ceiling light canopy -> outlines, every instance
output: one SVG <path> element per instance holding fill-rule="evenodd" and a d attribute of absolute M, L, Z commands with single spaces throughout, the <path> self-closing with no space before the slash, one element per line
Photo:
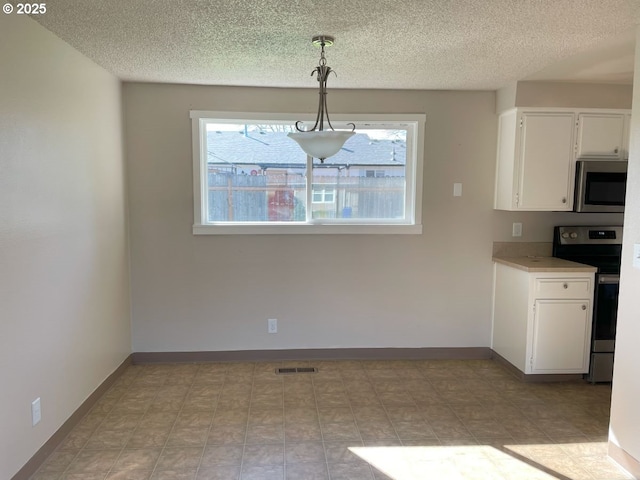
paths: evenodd
<path fill-rule="evenodd" d="M 313 44 L 322 48 L 318 66 L 312 71 L 311 75 L 316 74 L 319 85 L 319 104 L 315 124 L 310 130 L 304 130 L 300 128 L 301 121 L 296 122 L 296 131 L 287 135 L 297 142 L 307 155 L 320 159 L 321 162 L 337 153 L 348 139 L 355 134 L 355 124 L 349 123 L 352 127 L 352 131 L 336 131 L 331 124 L 327 107 L 327 79 L 332 70 L 326 63 L 325 48 L 331 46 L 335 40 L 333 36 L 319 35 L 312 38 Z M 325 123 L 331 129 L 325 131 Z"/>

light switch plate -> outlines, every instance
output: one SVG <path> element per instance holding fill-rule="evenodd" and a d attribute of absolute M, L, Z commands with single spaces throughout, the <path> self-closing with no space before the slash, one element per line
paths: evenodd
<path fill-rule="evenodd" d="M 634 244 L 633 255 L 633 267 L 637 269 L 640 269 L 640 243 L 636 243 Z"/>
<path fill-rule="evenodd" d="M 462 183 L 454 183 L 453 188 L 453 196 L 456 197 L 461 197 L 462 195 Z"/>

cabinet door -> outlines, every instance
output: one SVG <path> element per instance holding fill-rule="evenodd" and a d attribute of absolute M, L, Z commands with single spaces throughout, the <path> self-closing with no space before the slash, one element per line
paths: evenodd
<path fill-rule="evenodd" d="M 624 140 L 625 132 L 625 114 L 595 114 L 587 113 L 578 115 L 578 158 L 593 158 L 619 160 L 623 158 L 626 147 Z"/>
<path fill-rule="evenodd" d="M 575 164 L 574 159 L 575 117 L 574 113 L 522 113 L 519 167 L 519 187 L 517 209 L 567 211 L 573 209 L 571 196 Z"/>
<path fill-rule="evenodd" d="M 531 373 L 547 373 L 551 374 L 568 373 L 586 373 L 588 369 L 591 322 L 591 305 L 589 300 L 545 300 L 535 300 L 534 315 Z"/>

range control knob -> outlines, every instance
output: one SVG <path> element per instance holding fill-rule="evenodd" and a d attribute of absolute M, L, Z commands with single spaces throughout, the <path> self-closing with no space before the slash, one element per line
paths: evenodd
<path fill-rule="evenodd" d="M 576 239 L 578 236 L 579 235 L 575 232 L 571 232 L 570 234 L 570 238 L 572 239 Z"/>
<path fill-rule="evenodd" d="M 561 237 L 565 239 L 569 238 L 569 233 L 567 232 L 563 232 L 561 236 L 563 236 Z"/>

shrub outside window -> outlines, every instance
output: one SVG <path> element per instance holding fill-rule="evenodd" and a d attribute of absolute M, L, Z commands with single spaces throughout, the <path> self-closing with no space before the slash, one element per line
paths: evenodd
<path fill-rule="evenodd" d="M 421 233 L 420 213 L 424 115 L 336 115 L 332 122 L 336 129 L 347 128 L 346 122 L 356 122 L 356 135 L 347 141 L 339 153 L 321 162 L 306 155 L 294 141 L 287 137 L 299 115 L 211 112 L 192 111 L 194 190 L 194 234 L 279 233 Z"/>

